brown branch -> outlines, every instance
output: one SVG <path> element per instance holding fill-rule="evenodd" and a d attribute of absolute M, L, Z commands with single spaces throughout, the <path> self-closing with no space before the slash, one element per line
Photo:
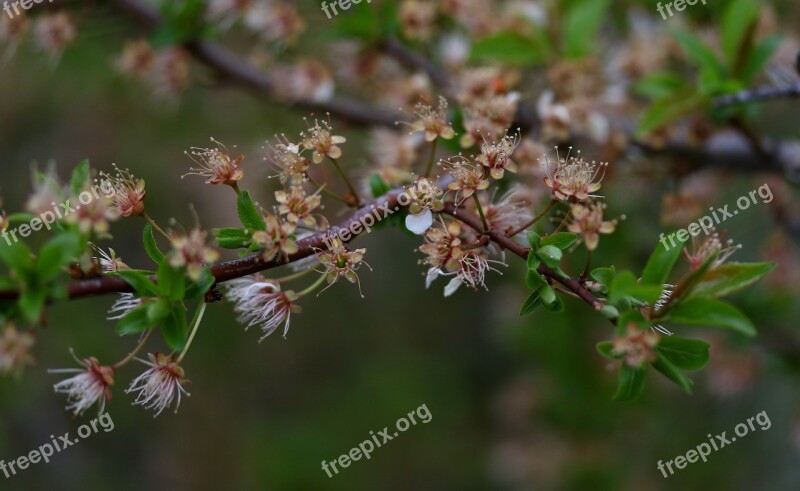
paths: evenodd
<path fill-rule="evenodd" d="M 538 269 L 539 273 L 548 278 L 559 283 L 564 287 L 576 295 L 590 305 L 597 311 L 604 305 L 576 279 L 566 279 L 557 274 L 554 270 L 543 264 L 541 264 Z M 488 234 L 491 240 L 499 246 L 525 260 L 527 259 L 530 249 L 518 243 L 501 231 L 491 230 Z M 483 228 L 483 224 L 481 220 L 478 216 L 466 212 L 462 209 L 457 209 L 451 204 L 447 204 L 444 209 L 443 212 L 455 218 L 468 225 L 476 231 L 482 234 Z"/>

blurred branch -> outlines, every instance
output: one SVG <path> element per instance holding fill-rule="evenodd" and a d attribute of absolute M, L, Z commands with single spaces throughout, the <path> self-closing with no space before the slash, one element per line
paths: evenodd
<path fill-rule="evenodd" d="M 718 97 L 713 102 L 715 107 L 720 107 L 737 104 L 744 104 L 784 98 L 800 98 L 800 83 L 784 86 L 766 86 L 743 90 L 733 94 Z"/>
<path fill-rule="evenodd" d="M 185 48 L 199 61 L 212 68 L 222 75 L 244 86 L 270 98 L 276 98 L 273 82 L 268 75 L 220 44 L 211 41 L 197 40 L 185 44 Z M 317 113 L 328 113 L 346 122 L 362 125 L 394 126 L 397 121 L 405 120 L 406 116 L 398 113 L 382 110 L 355 100 L 339 97 L 335 97 L 327 101 L 317 101 L 303 100 L 290 103 L 297 107 Z M 111 4 L 115 5 L 149 28 L 155 29 L 163 22 L 156 8 L 140 0 L 108 0 Z"/>

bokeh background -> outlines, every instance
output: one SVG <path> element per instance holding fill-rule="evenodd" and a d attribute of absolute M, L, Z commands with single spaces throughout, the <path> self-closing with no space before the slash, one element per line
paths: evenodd
<path fill-rule="evenodd" d="M 354 285 L 340 284 L 304 304 L 304 312 L 294 318 L 286 340 L 276 334 L 260 344 L 258 332 L 244 332 L 227 304 L 214 304 L 184 364 L 191 386 L 178 414 L 166 413 L 157 418 L 134 406 L 122 390 L 139 369 L 120 371 L 114 400 L 108 407 L 116 429 L 93 436 L 8 480 L 0 476 L 0 489 L 21 490 L 342 490 L 737 490 L 784 491 L 800 489 L 800 351 L 797 244 L 775 222 L 773 205 L 759 204 L 725 224 L 729 236 L 743 244 L 738 260 L 777 260 L 780 266 L 773 276 L 735 299 L 761 331 L 755 341 L 709 330 L 686 331 L 712 341 L 712 363 L 696 379 L 692 397 L 652 373 L 644 399 L 631 405 L 610 401 L 617 377 L 593 345 L 612 336 L 605 320 L 576 300 L 567 299 L 567 313 L 517 317 L 525 292 L 522 263 L 511 257 L 503 275 L 490 278 L 488 292 L 460 291 L 449 300 L 441 296 L 442 283 L 425 291 L 416 240 L 399 229 L 387 228 L 358 240 L 373 271 L 362 269 L 363 300 Z M 64 179 L 78 161 L 88 157 L 94 168 L 128 167 L 147 181 L 149 210 L 158 221 L 192 224 L 191 203 L 207 228 L 237 224 L 232 192 L 180 177 L 190 163 L 182 151 L 191 146 L 205 146 L 211 135 L 245 154 L 245 186 L 264 203 L 275 187 L 263 158 L 262 144 L 275 133 L 294 133 L 303 128 L 302 113 L 267 103 L 233 87 L 199 83 L 170 104 L 153 97 L 147 87 L 113 74 L 108 65 L 133 27 L 123 20 L 100 19 L 88 23 L 57 65 L 25 45 L 0 68 L 0 189 L 6 209 L 19 209 L 30 189 L 30 167 L 55 161 Z M 63 410 L 64 400 L 51 390 L 57 378 L 46 369 L 73 366 L 68 350 L 106 360 L 120 359 L 131 346 L 104 317 L 114 298 L 104 297 L 53 305 L 36 347 L 37 364 L 20 379 L 0 379 L 0 459 L 11 460 L 88 421 L 92 415 L 75 418 Z M 611 215 L 626 214 L 618 233 L 602 241 L 597 263 L 641 269 L 672 211 L 657 197 L 677 191 L 679 182 L 665 175 L 660 161 L 636 157 L 617 162 L 604 187 Z M 738 196 L 766 182 L 790 200 L 798 199 L 797 188 L 778 175 L 705 173 L 692 174 L 695 211 L 734 202 Z M 434 416 L 430 423 L 416 426 L 330 480 L 319 462 L 333 459 L 424 403 Z M 773 427 L 756 432 L 665 480 L 655 462 L 671 459 L 762 411 L 767 411 Z M 142 223 L 132 220 L 114 224 L 112 245 L 129 265 L 148 264 L 139 244 Z M 797 137 L 797 101 L 767 105 L 758 126 L 775 134 Z M 338 133 L 347 134 L 347 165 L 354 169 L 364 164 L 364 130 L 337 123 Z M 797 21 L 798 9 L 786 3 L 783 12 Z M 312 5 L 308 12 L 324 27 L 324 20 Z M 164 349 L 155 338 L 149 349 Z"/>

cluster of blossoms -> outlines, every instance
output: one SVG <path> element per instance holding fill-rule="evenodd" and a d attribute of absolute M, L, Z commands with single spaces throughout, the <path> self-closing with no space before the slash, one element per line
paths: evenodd
<path fill-rule="evenodd" d="M 655 348 L 658 344 L 659 338 L 658 334 L 649 330 L 643 330 L 634 324 L 627 325 L 626 335 L 617 337 L 613 340 L 612 351 L 614 355 L 622 357 L 625 363 L 632 368 L 638 368 L 644 364 L 655 361 L 658 357 Z"/>
<path fill-rule="evenodd" d="M 182 48 L 170 48 L 155 50 L 145 39 L 126 42 L 122 52 L 115 61 L 115 66 L 118 72 L 123 75 L 136 78 L 145 82 L 153 89 L 155 95 L 166 98 L 173 97 L 184 91 L 189 84 L 189 78 L 190 72 L 188 54 Z"/>
<path fill-rule="evenodd" d="M 33 21 L 29 20 L 24 10 L 20 10 L 18 14 L 12 17 L 5 15 L 0 16 L 0 48 L 6 45 L 5 53 L 0 52 L 0 59 L 13 54 L 17 47 L 25 38 L 27 34 L 31 32 L 34 45 L 39 49 L 51 56 L 54 60 L 58 60 L 64 49 L 76 39 L 78 34 L 77 27 L 72 18 L 68 13 L 62 11 L 38 15 Z"/>

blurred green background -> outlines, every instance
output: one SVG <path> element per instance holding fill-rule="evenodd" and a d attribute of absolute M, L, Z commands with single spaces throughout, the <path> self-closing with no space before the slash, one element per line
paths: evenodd
<path fill-rule="evenodd" d="M 338 490 L 739 490 L 786 491 L 800 489 L 800 412 L 797 283 L 763 283 L 736 299 L 762 333 L 755 342 L 706 330 L 693 332 L 712 341 L 712 363 L 696 379 L 693 397 L 651 373 L 644 400 L 630 405 L 610 401 L 617 375 L 594 350 L 594 343 L 612 336 L 605 320 L 576 300 L 567 299 L 567 313 L 516 316 L 525 294 L 522 263 L 511 257 L 504 275 L 489 278 L 490 292 L 459 291 L 452 299 L 441 298 L 442 281 L 426 292 L 415 248 L 420 242 L 393 228 L 358 239 L 374 272 L 362 269 L 363 300 L 354 286 L 342 283 L 304 304 L 285 340 L 277 334 L 258 344 L 258 332 L 244 332 L 226 303 L 213 305 L 184 365 L 191 384 L 177 416 L 168 411 L 157 418 L 133 406 L 123 390 L 140 369 L 133 366 L 118 373 L 114 401 L 107 406 L 116 429 L 93 436 L 8 480 L 0 476 L 0 489 L 21 490 Z M 235 225 L 235 203 L 229 190 L 205 186 L 199 178 L 180 180 L 190 163 L 182 151 L 191 146 L 204 146 L 210 135 L 245 153 L 245 186 L 264 203 L 274 188 L 260 146 L 275 133 L 294 133 L 304 126 L 300 114 L 262 102 L 234 88 L 193 87 L 171 106 L 153 98 L 145 86 L 113 75 L 108 67 L 129 29 L 122 20 L 89 24 L 57 66 L 25 46 L 0 69 L 0 190 L 7 210 L 19 209 L 30 189 L 30 163 L 55 160 L 63 179 L 80 159 L 89 158 L 94 168 L 109 170 L 113 161 L 147 180 L 149 210 L 159 222 L 193 223 L 189 203 L 195 206 L 205 228 Z M 36 346 L 37 363 L 19 380 L 0 379 L 0 459 L 11 460 L 88 421 L 93 415 L 73 419 L 51 387 L 59 378 L 45 370 L 73 366 L 68 349 L 108 361 L 123 357 L 133 340 L 120 338 L 104 315 L 115 299 L 104 297 L 54 305 Z M 661 231 L 662 203 L 654 198 L 677 185 L 658 170 L 658 161 L 620 161 L 605 186 L 610 215 L 626 214 L 617 234 L 602 240 L 597 262 L 640 270 Z M 657 460 L 669 460 L 762 411 L 767 411 L 773 427 L 752 434 L 665 480 L 656 468 Z M 319 462 L 333 459 L 424 403 L 434 417 L 428 424 L 416 426 L 329 480 Z M 760 205 L 726 223 L 729 236 L 744 244 L 738 260 L 770 259 L 765 244 L 779 235 L 768 205 Z M 722 205 L 765 182 L 766 176 L 703 175 L 710 205 Z M 130 266 L 147 264 L 139 243 L 142 223 L 130 219 L 114 225 L 112 245 Z M 336 124 L 337 132 L 349 136 L 345 155 L 351 168 L 363 163 L 363 130 Z M 797 137 L 797 111 L 771 121 L 777 103 L 762 116 L 780 131 Z M 787 253 L 779 259 L 781 274 L 800 272 L 796 243 L 787 242 Z M 153 338 L 150 351 L 164 348 Z"/>

